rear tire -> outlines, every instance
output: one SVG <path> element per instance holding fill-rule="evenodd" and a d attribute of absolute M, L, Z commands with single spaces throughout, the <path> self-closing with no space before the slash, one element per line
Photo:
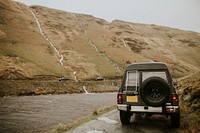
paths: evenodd
<path fill-rule="evenodd" d="M 180 126 L 180 113 L 175 113 L 177 114 L 172 114 L 170 115 L 171 119 L 171 127 L 175 128 L 179 128 Z"/>
<path fill-rule="evenodd" d="M 130 112 L 120 111 L 120 118 L 121 122 L 123 125 L 127 125 L 130 124 L 131 113 Z"/>

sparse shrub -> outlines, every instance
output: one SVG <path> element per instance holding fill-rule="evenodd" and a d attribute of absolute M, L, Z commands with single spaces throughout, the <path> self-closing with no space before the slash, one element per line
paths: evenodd
<path fill-rule="evenodd" d="M 93 114 L 94 116 L 98 115 L 98 112 L 96 108 L 93 110 Z"/>
<path fill-rule="evenodd" d="M 11 57 L 17 57 L 17 55 L 13 53 L 7 53 L 6 56 Z"/>
<path fill-rule="evenodd" d="M 197 88 L 199 89 L 195 89 L 192 93 L 191 96 L 191 100 L 193 100 L 197 98 L 200 98 L 200 88 Z"/>
<path fill-rule="evenodd" d="M 17 43 L 17 41 L 13 40 L 11 42 L 13 45 Z"/>
<path fill-rule="evenodd" d="M 116 35 L 121 35 L 123 33 L 121 32 L 115 32 Z"/>
<path fill-rule="evenodd" d="M 104 21 L 102 20 L 96 20 L 96 24 L 97 23 L 100 25 L 104 25 Z"/>
<path fill-rule="evenodd" d="M 197 46 L 196 42 L 191 41 L 193 40 L 183 39 L 179 39 L 180 42 L 186 44 L 190 47 L 197 47 Z"/>
<path fill-rule="evenodd" d="M 190 47 L 197 47 L 197 44 L 193 42 L 191 42 L 187 45 Z"/>

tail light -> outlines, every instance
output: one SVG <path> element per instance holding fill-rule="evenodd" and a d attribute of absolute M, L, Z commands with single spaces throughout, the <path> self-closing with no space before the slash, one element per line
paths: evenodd
<path fill-rule="evenodd" d="M 178 95 L 176 94 L 172 94 L 171 97 L 173 107 L 174 106 L 178 106 L 178 102 L 179 100 L 178 99 Z"/>
<path fill-rule="evenodd" d="M 118 94 L 117 97 L 117 104 L 122 104 L 123 100 L 122 99 L 122 94 Z"/>

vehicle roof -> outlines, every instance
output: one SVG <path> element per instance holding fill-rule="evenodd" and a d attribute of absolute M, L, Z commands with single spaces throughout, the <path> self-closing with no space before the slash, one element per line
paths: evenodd
<path fill-rule="evenodd" d="M 135 70 L 151 70 L 164 69 L 168 70 L 167 65 L 165 63 L 161 62 L 138 62 L 140 63 L 135 63 L 128 65 L 128 68 L 127 66 L 126 71 Z"/>

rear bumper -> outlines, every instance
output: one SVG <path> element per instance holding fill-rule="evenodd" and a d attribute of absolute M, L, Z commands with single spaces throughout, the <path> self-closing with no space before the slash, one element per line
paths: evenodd
<path fill-rule="evenodd" d="M 179 106 L 166 106 L 166 113 L 179 113 L 180 111 L 180 110 Z"/>
<path fill-rule="evenodd" d="M 135 112 L 138 113 L 136 112 L 140 113 L 138 112 L 143 113 L 177 113 L 181 110 L 179 110 L 179 106 L 166 106 L 165 108 L 161 107 L 157 107 L 145 106 L 131 106 L 124 104 L 118 104 L 117 107 L 118 110 L 125 111 Z"/>

